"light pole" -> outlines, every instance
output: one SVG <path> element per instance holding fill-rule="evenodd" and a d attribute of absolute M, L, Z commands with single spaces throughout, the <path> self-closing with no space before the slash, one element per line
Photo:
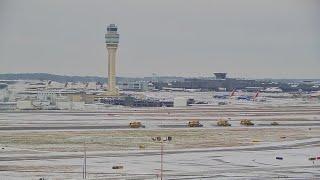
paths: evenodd
<path fill-rule="evenodd" d="M 161 141 L 161 163 L 160 174 L 161 180 L 163 179 L 163 141 Z"/>
<path fill-rule="evenodd" d="M 152 137 L 152 139 L 154 142 L 158 142 L 161 143 L 160 146 L 160 179 L 163 180 L 163 162 L 164 146 L 164 142 L 170 142 L 172 139 L 172 137 L 170 136 L 166 137 Z"/>
<path fill-rule="evenodd" d="M 86 152 L 86 143 L 84 140 L 84 154 L 83 169 L 83 179 L 86 179 L 87 175 L 87 171 L 86 173 L 87 170 L 86 163 L 86 157 L 87 159 Z"/>

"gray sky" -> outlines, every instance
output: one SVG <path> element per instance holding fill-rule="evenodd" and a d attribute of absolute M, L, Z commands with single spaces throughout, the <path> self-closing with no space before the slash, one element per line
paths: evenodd
<path fill-rule="evenodd" d="M 104 38 L 107 23 L 115 23 L 119 26 L 120 41 L 117 66 L 118 76 L 150 76 L 153 72 L 160 75 L 195 76 L 211 76 L 213 72 L 227 72 L 233 77 L 258 78 L 320 78 L 320 20 L 320 1 L 314 0 L 167 0 L 112 0 L 108 1 L 60 0 L 0 0 L 0 73 L 33 72 L 45 72 L 57 74 L 76 75 L 91 75 L 106 76 L 107 60 Z"/>

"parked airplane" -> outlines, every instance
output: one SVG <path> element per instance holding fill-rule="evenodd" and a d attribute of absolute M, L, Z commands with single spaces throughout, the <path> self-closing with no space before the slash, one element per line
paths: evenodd
<path fill-rule="evenodd" d="M 236 97 L 237 100 L 244 100 L 251 101 L 255 101 L 257 97 L 258 97 L 260 92 L 258 90 L 254 96 L 252 96 L 244 95 Z"/>
<path fill-rule="evenodd" d="M 213 96 L 213 98 L 218 99 L 226 99 L 231 97 L 235 95 L 236 90 L 234 88 L 230 94 L 217 94 Z"/>
<path fill-rule="evenodd" d="M 234 98 L 234 99 L 239 100 L 254 101 L 256 101 L 260 93 L 259 89 L 253 96 L 249 95 L 241 95 L 237 96 L 236 93 L 236 89 L 235 89 L 228 95 L 229 94 L 224 94 L 220 95 L 218 94 L 213 96 L 214 98 L 219 99 L 226 99 L 235 97 Z M 265 99 L 261 99 L 258 101 L 265 101 Z"/>

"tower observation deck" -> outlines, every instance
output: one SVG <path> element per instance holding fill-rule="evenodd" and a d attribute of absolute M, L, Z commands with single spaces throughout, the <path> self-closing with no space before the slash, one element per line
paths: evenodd
<path fill-rule="evenodd" d="M 107 33 L 105 35 L 105 40 L 107 47 L 109 46 L 113 47 L 113 46 L 117 47 L 119 42 L 119 34 L 117 33 L 117 29 L 118 29 L 116 25 L 114 24 L 110 24 L 107 28 Z"/>
<path fill-rule="evenodd" d="M 107 33 L 105 34 L 105 38 L 106 46 L 108 53 L 108 90 L 106 94 L 109 96 L 115 96 L 119 95 L 118 90 L 116 87 L 116 54 L 118 46 L 119 40 L 119 35 L 117 32 L 118 29 L 116 25 L 114 24 L 110 24 L 107 28 Z"/>

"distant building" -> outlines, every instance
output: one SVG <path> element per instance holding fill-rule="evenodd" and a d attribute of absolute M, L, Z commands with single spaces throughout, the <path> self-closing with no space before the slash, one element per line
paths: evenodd
<path fill-rule="evenodd" d="M 185 79 L 184 81 L 180 81 L 172 82 L 171 85 L 172 88 L 179 88 L 192 89 L 211 90 L 218 91 L 222 88 L 225 90 L 230 91 L 234 89 L 244 89 L 247 87 L 259 86 L 260 83 L 258 81 L 254 80 L 232 79 L 234 78 L 220 79 L 208 79 L 192 78 L 190 79 Z"/>
<path fill-rule="evenodd" d="M 137 81 L 133 82 L 122 82 L 118 83 L 119 90 L 120 89 L 126 91 L 145 91 L 152 90 L 154 89 L 154 85 L 151 83 L 143 81 Z"/>
<path fill-rule="evenodd" d="M 217 79 L 221 79 L 219 80 L 223 79 L 226 79 L 227 73 L 214 73 L 214 74 L 216 78 Z"/>

